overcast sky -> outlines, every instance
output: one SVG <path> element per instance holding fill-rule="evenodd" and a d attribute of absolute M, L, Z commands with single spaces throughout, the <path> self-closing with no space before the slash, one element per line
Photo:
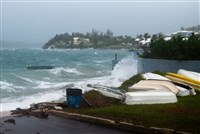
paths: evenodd
<path fill-rule="evenodd" d="M 114 33 L 114 35 L 129 35 L 134 37 L 138 34 L 143 34 L 146 32 L 153 34 L 161 32 L 166 34 L 174 32 L 178 30 L 182 27 L 196 26 L 196 25 L 200 24 L 199 14 L 200 10 L 200 4 L 198 0 L 194 1 L 163 1 L 164 0 L 156 1 L 139 1 L 135 2 L 127 1 L 125 2 L 121 1 L 111 1 L 107 2 L 99 1 L 94 2 L 90 1 L 68 2 L 53 2 L 42 0 L 44 1 L 18 1 L 4 0 L 1 3 L 1 19 L 1 28 L 2 40 L 6 41 L 15 42 L 44 43 L 57 34 L 77 32 L 85 33 L 90 32 L 94 29 L 105 32 L 109 27 Z"/>

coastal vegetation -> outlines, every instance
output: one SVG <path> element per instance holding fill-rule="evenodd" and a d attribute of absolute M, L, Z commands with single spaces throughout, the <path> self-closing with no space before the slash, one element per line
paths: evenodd
<path fill-rule="evenodd" d="M 103 49 L 119 49 L 123 48 L 128 49 L 144 49 L 144 54 L 139 56 L 146 58 L 162 59 L 175 60 L 200 60 L 200 55 L 198 54 L 200 47 L 199 48 L 200 40 L 200 25 L 196 26 L 186 27 L 187 28 L 182 27 L 179 29 L 183 31 L 181 31 L 174 33 L 170 35 L 166 35 L 160 32 L 161 33 L 151 35 L 147 32 L 143 34 L 138 35 L 134 37 L 127 35 L 121 35 L 115 36 L 113 32 L 109 29 L 105 32 L 97 31 L 99 30 L 94 29 L 90 32 L 85 33 L 73 32 L 72 34 L 66 33 L 62 34 L 58 34 L 54 37 L 44 44 L 43 49 L 70 49 L 77 48 L 82 49 L 86 48 Z M 194 34 L 190 37 L 187 35 L 183 35 L 186 33 L 192 33 L 191 32 L 198 34 Z"/>
<path fill-rule="evenodd" d="M 142 57 L 145 58 L 162 59 L 173 60 L 200 60 L 200 54 L 199 56 L 200 48 L 200 36 L 193 33 L 192 35 L 186 38 L 181 36 L 176 36 L 172 37 L 172 39 L 166 41 L 163 37 L 155 38 L 157 39 L 152 39 L 150 43 L 148 48 L 144 49 L 144 53 L 140 56 Z"/>

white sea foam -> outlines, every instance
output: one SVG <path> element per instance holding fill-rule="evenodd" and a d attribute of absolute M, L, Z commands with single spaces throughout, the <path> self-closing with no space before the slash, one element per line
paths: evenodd
<path fill-rule="evenodd" d="M 38 86 L 34 88 L 57 88 L 66 86 L 68 84 L 72 84 L 74 88 L 79 88 L 83 90 L 83 92 L 86 91 L 90 90 L 92 88 L 88 88 L 87 85 L 88 84 L 96 84 L 105 85 L 109 86 L 116 87 L 120 86 L 123 82 L 131 77 L 135 74 L 137 73 L 137 60 L 135 60 L 131 57 L 126 57 L 128 58 L 125 58 L 121 61 L 115 66 L 113 72 L 112 70 L 111 75 L 106 76 L 102 77 L 92 78 L 79 81 L 74 82 L 54 83 L 46 82 L 42 81 L 38 82 Z"/>
<path fill-rule="evenodd" d="M 107 63 L 112 61 L 110 60 L 98 60 L 100 61 L 97 60 L 92 61 L 98 64 Z"/>
<path fill-rule="evenodd" d="M 45 81 L 38 81 L 36 82 L 37 86 L 33 87 L 33 89 L 58 89 L 63 88 L 67 86 L 73 84 L 71 82 L 67 82 L 53 83 Z"/>
<path fill-rule="evenodd" d="M 36 81 L 29 79 L 31 78 L 20 77 L 22 76 L 15 76 L 27 82 L 34 83 Z"/>
<path fill-rule="evenodd" d="M 14 85 L 11 83 L 6 82 L 2 81 L 0 81 L 0 88 L 9 92 L 15 92 Z"/>
<path fill-rule="evenodd" d="M 68 73 L 72 74 L 81 75 L 85 75 L 79 71 L 75 68 L 66 68 L 60 67 L 58 68 L 57 68 L 50 70 L 50 73 L 56 75 L 57 76 L 61 76 L 66 74 L 70 74 Z"/>
<path fill-rule="evenodd" d="M 110 71 L 106 70 L 100 70 L 102 71 L 97 71 L 96 74 L 98 76 L 104 76 L 110 74 Z"/>
<path fill-rule="evenodd" d="M 19 107 L 22 108 L 29 108 L 30 106 L 30 104 L 34 103 L 45 102 L 43 101 L 49 102 L 59 100 L 63 98 L 64 98 L 65 92 L 64 90 L 61 90 L 57 91 L 50 91 L 42 93 L 38 93 L 34 95 L 28 96 L 24 96 L 17 99 L 11 100 L 7 99 L 3 99 L 1 100 L 1 104 L 0 111 L 6 111 L 13 110 Z"/>
<path fill-rule="evenodd" d="M 112 70 L 111 75 L 102 77 L 88 79 L 84 81 L 77 82 L 75 83 L 75 87 L 80 88 L 86 90 L 86 91 L 90 89 L 85 85 L 90 84 L 97 84 L 109 86 L 114 87 L 119 87 L 123 82 L 131 77 L 136 74 L 137 74 L 137 60 L 132 58 L 133 57 L 129 57 L 125 58 L 121 61 L 115 66 L 113 72 Z"/>
<path fill-rule="evenodd" d="M 99 54 L 97 53 L 99 52 L 94 52 L 95 55 Z"/>
<path fill-rule="evenodd" d="M 134 75 L 137 74 L 137 68 L 138 60 L 132 58 L 132 57 L 129 57 L 125 58 L 117 64 L 114 68 L 114 69 L 111 73 L 111 75 L 108 81 L 107 80 L 108 85 L 110 83 L 111 85 L 116 87 L 121 85 L 124 81 L 128 79 Z"/>
<path fill-rule="evenodd" d="M 20 86 L 16 86 L 12 83 L 7 82 L 3 81 L 0 81 L 0 89 L 7 92 L 15 92 L 13 93 L 19 92 L 15 89 L 24 89 L 25 87 Z"/>

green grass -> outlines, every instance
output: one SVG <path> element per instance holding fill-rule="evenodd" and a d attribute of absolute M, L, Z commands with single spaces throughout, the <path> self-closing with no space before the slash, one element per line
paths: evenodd
<path fill-rule="evenodd" d="M 154 127 L 169 128 L 181 131 L 196 133 L 200 133 L 199 125 L 200 123 L 200 94 L 199 92 L 194 96 L 177 97 L 179 102 L 171 104 L 159 104 L 127 105 L 123 104 L 118 100 L 111 98 L 106 97 L 100 94 L 96 91 L 90 91 L 83 95 L 90 103 L 94 104 L 93 107 L 89 108 L 84 107 L 77 110 L 70 111 L 94 116 L 106 118 L 115 120 L 117 122 L 124 121 L 139 125 L 142 125 L 146 127 Z M 122 89 L 126 89 L 130 86 L 140 81 L 142 78 L 141 74 L 135 76 L 124 82 L 120 88 Z"/>
<path fill-rule="evenodd" d="M 199 127 L 200 121 L 200 94 L 198 94 L 194 96 L 178 97 L 178 103 L 170 104 L 163 104 L 141 105 L 130 105 L 118 104 L 114 104 L 111 106 L 103 107 L 89 108 L 83 108 L 79 110 L 79 112 L 84 114 L 107 118 L 112 119 L 116 121 L 124 121 L 140 125 L 144 125 L 146 127 L 150 127 L 154 126 L 155 127 L 172 128 L 172 129 L 184 131 L 196 133 L 200 133 Z"/>
<path fill-rule="evenodd" d="M 118 88 L 123 89 L 127 91 L 128 91 L 128 87 L 129 87 L 138 82 L 141 80 L 145 80 L 144 79 L 141 74 L 138 74 L 132 77 L 128 80 L 127 79 L 124 83 L 123 81 L 122 85 Z"/>

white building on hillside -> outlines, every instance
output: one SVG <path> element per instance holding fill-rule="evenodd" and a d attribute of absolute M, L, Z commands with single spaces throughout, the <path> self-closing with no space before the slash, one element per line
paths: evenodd
<path fill-rule="evenodd" d="M 73 40 L 73 44 L 76 45 L 84 44 L 85 45 L 90 43 L 90 39 L 86 38 L 74 37 Z"/>

